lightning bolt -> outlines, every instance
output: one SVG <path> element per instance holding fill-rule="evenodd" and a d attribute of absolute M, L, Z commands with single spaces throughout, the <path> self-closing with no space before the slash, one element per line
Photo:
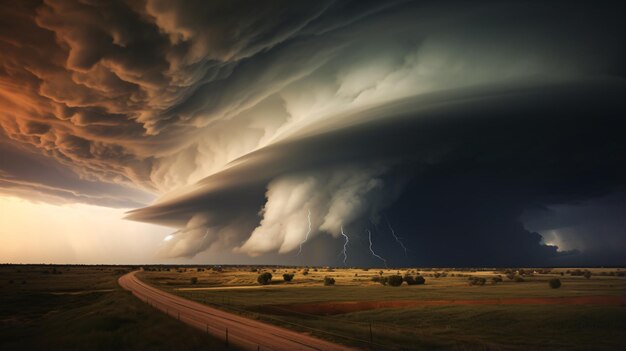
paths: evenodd
<path fill-rule="evenodd" d="M 181 232 L 181 230 L 178 230 L 174 232 L 173 233 L 166 236 L 163 240 L 164 241 L 168 241 L 172 240 L 175 236 L 177 234 Z"/>
<path fill-rule="evenodd" d="M 345 241 L 343 247 L 342 253 L 344 257 L 343 262 L 345 267 L 346 264 L 347 256 L 347 248 L 349 241 L 349 237 L 344 233 L 343 226 L 341 226 L 341 234 L 345 239 Z"/>
<path fill-rule="evenodd" d="M 207 237 L 209 232 L 209 228 L 208 227 L 204 235 L 202 240 L 205 240 Z"/>
<path fill-rule="evenodd" d="M 372 237 L 371 239 L 372 234 L 370 230 L 368 229 L 367 229 L 369 241 L 369 249 L 372 255 L 377 258 L 384 262 L 385 266 L 386 268 L 387 266 L 387 260 L 375 253 L 372 247 Z"/>
<path fill-rule="evenodd" d="M 299 250 L 297 254 L 298 256 L 301 253 L 303 244 L 307 242 L 308 239 L 312 229 L 311 218 L 311 213 L 309 209 L 308 212 L 308 217 L 307 215 L 308 221 L 308 230 L 304 239 L 300 244 L 299 246 Z"/>
<path fill-rule="evenodd" d="M 385 217 L 387 223 L 391 233 L 395 240 L 402 248 L 404 250 L 405 256 L 409 256 L 407 254 L 407 249 L 400 239 L 395 233 L 395 232 L 390 223 L 388 219 Z"/>

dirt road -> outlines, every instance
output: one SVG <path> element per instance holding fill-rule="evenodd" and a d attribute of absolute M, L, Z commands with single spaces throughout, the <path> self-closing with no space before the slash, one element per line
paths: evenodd
<path fill-rule="evenodd" d="M 185 323 L 221 338 L 229 345 L 246 350 L 355 350 L 348 347 L 336 344 L 304 334 L 267 324 L 223 311 L 180 297 L 164 292 L 141 281 L 136 276 L 134 271 L 119 278 L 119 284 L 124 288 L 131 291 L 134 295 L 152 306 Z"/>

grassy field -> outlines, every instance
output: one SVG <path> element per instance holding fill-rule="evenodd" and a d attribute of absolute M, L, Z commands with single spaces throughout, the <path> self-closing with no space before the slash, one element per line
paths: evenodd
<path fill-rule="evenodd" d="M 200 302 L 339 342 L 372 349 L 462 349 L 466 350 L 589 349 L 621 350 L 626 347 L 622 334 L 626 327 L 626 306 L 580 303 L 572 304 L 570 299 L 590 296 L 603 297 L 624 297 L 626 293 L 626 279 L 620 269 L 589 269 L 591 278 L 570 274 L 576 269 L 554 269 L 545 272 L 529 269 L 522 276 L 517 271 L 510 280 L 503 271 L 483 270 L 382 270 L 382 277 L 400 273 L 420 274 L 426 278 L 426 284 L 394 287 L 373 282 L 372 278 L 380 275 L 380 270 L 310 268 L 307 275 L 301 268 L 267 268 L 253 273 L 254 267 L 224 267 L 219 270 L 183 267 L 166 270 L 162 267 L 152 267 L 140 274 L 140 278 L 157 287 Z M 426 301 L 437 300 L 439 305 L 376 308 L 376 303 L 402 301 Z M 566 298 L 559 303 L 535 304 L 514 304 L 516 300 L 528 298 L 546 299 Z M 272 285 L 260 286 L 256 281 L 259 272 L 270 272 L 273 276 Z M 486 284 L 482 286 L 468 285 L 471 276 L 486 278 Z M 563 285 L 558 289 L 550 289 L 548 279 L 559 278 Z M 328 275 L 336 280 L 335 286 L 323 286 L 323 280 Z M 484 304 L 453 304 L 463 300 L 482 300 Z M 282 274 L 296 272 L 292 282 L 283 281 Z M 349 310 L 337 312 L 330 307 L 340 303 Z M 493 283 L 493 277 L 502 277 L 503 282 Z M 351 303 L 366 301 L 355 308 Z M 488 302 L 495 299 L 503 299 L 498 303 Z M 445 272 L 445 276 L 435 277 Z"/>
<path fill-rule="evenodd" d="M 145 304 L 117 285 L 118 277 L 131 269 L 120 267 L 80 266 L 5 266 L 0 266 L 0 349 L 5 350 L 209 350 L 225 349 L 220 341 L 164 315 Z"/>

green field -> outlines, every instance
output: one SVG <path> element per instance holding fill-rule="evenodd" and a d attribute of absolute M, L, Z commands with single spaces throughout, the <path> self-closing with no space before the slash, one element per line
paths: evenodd
<path fill-rule="evenodd" d="M 118 286 L 116 279 L 131 268 L 95 266 L 48 266 L 2 265 L 0 269 L 0 349 L 5 350 L 223 350 L 222 342 L 158 312 Z"/>
<path fill-rule="evenodd" d="M 141 279 L 164 290 L 207 304 L 331 340 L 364 348 L 381 349 L 444 349 L 493 350 L 591 349 L 622 350 L 626 345 L 622 334 L 626 327 L 626 306 L 620 305 L 551 303 L 547 304 L 509 304 L 506 299 L 579 297 L 594 296 L 623 297 L 626 293 L 626 280 L 617 269 L 590 269 L 591 278 L 570 275 L 567 269 L 556 269 L 544 274 L 536 273 L 524 274 L 522 283 L 507 278 L 503 272 L 489 271 L 461 271 L 445 270 L 447 277 L 434 278 L 435 271 L 423 270 L 418 273 L 426 277 L 426 284 L 394 287 L 372 282 L 371 278 L 380 274 L 378 270 L 344 269 L 310 269 L 306 276 L 298 268 L 270 268 L 263 270 L 274 274 L 273 284 L 261 287 L 256 283 L 257 273 L 248 268 L 225 267 L 222 271 L 187 268 L 165 270 L 154 267 L 139 274 Z M 478 305 L 442 305 L 388 308 L 376 308 L 328 314 L 324 306 L 341 301 L 437 301 L 480 300 L 505 299 L 502 303 Z M 485 277 L 488 282 L 483 286 L 469 286 L 469 276 Z M 559 278 L 563 285 L 558 289 L 551 289 L 548 284 L 550 278 Z M 336 278 L 336 286 L 322 286 L 325 275 Z M 293 282 L 284 282 L 281 274 L 296 271 Z M 504 281 L 493 285 L 491 278 L 500 275 Z M 398 270 L 383 270 L 383 276 L 397 274 Z M 319 307 L 302 311 L 302 304 Z M 197 283 L 190 283 L 195 276 Z M 408 270 L 401 270 L 403 276 Z"/>

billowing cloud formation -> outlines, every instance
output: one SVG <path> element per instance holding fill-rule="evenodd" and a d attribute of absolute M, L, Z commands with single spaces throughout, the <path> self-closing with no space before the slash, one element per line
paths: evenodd
<path fill-rule="evenodd" d="M 292 252 L 305 238 L 309 229 L 307 221 L 311 220 L 311 230 L 327 232 L 336 237 L 340 235 L 342 224 L 347 224 L 364 215 L 375 206 L 381 204 L 384 198 L 382 180 L 375 177 L 383 170 L 354 168 L 339 168 L 327 173 L 279 177 L 268 184 L 267 201 L 263 210 L 261 223 L 252 233 L 249 239 L 236 250 L 254 255 L 276 250 L 280 253 Z"/>
<path fill-rule="evenodd" d="M 255 6 L 232 3 L 173 3 L 165 1 L 88 3 L 69 1 L 2 5 L 3 26 L 0 43 L 3 54 L 0 63 L 2 117 L 0 125 L 8 138 L 27 144 L 54 158 L 88 179 L 110 182 L 133 184 L 150 191 L 166 191 L 199 179 L 258 146 L 265 129 L 276 127 L 277 121 L 257 119 L 258 114 L 273 113 L 262 109 L 247 114 L 243 112 L 295 80 L 309 74 L 330 57 L 329 49 L 320 50 L 319 55 L 293 57 L 298 48 L 280 50 L 250 65 L 250 58 L 296 36 L 309 35 L 339 27 L 375 11 L 380 5 L 351 9 L 351 16 L 343 21 L 316 21 L 325 11 L 339 11 L 345 5 L 320 2 L 293 7 L 278 3 Z M 281 64 L 265 65 L 262 61 L 280 60 Z M 271 23 L 259 18 L 276 18 Z M 292 66 L 282 65 L 284 61 L 292 61 Z"/>
<path fill-rule="evenodd" d="M 222 226 L 248 224 L 237 231 L 243 244 L 235 250 L 252 254 L 294 251 L 307 234 L 307 210 L 312 212 L 313 238 L 321 233 L 338 234 L 338 226 L 344 225 L 350 233 L 363 233 L 365 228 L 373 228 L 369 221 L 387 214 L 400 233 L 416 233 L 404 238 L 415 259 L 444 264 L 516 264 L 522 262 L 541 264 L 561 256 L 554 246 L 544 246 L 540 235 L 524 229 L 518 218 L 523 210 L 551 204 L 569 203 L 605 194 L 624 186 L 625 172 L 620 155 L 626 151 L 620 132 L 624 126 L 623 82 L 583 81 L 544 85 L 518 84 L 466 89 L 411 98 L 342 117 L 324 126 L 318 125 L 290 138 L 259 150 L 239 160 L 228 168 L 198 183 L 190 192 L 132 213 L 130 218 L 175 225 L 189 221 L 192 213 L 211 213 Z M 191 246 L 188 255 L 200 252 L 199 246 Z M 255 211 L 264 203 L 267 198 L 259 219 Z M 389 236 L 387 245 L 397 244 Z"/>
<path fill-rule="evenodd" d="M 513 225 L 521 213 L 531 207 L 590 198 L 621 184 L 610 174 L 621 174 L 614 157 L 598 157 L 595 165 L 605 171 L 601 186 L 587 185 L 584 176 L 562 187 L 547 181 L 560 172 L 561 162 L 544 163 L 539 150 L 557 160 L 567 156 L 556 152 L 564 130 L 540 121 L 559 121 L 572 128 L 571 135 L 586 134 L 583 144 L 595 153 L 597 135 L 584 132 L 590 116 L 563 117 L 556 102 L 528 110 L 534 99 L 551 100 L 552 91 L 568 106 L 571 96 L 581 100 L 579 108 L 597 116 L 601 127 L 620 127 L 600 102 L 590 101 L 584 93 L 621 111 L 609 97 L 622 93 L 624 28 L 618 10 L 611 3 L 590 9 L 571 3 L 434 4 L 419 2 L 318 1 L 308 4 L 291 3 L 124 1 L 103 3 L 47 0 L 41 3 L 21 3 L 2 6 L 0 33 L 0 139 L 13 149 L 47 156 L 52 161 L 39 164 L 41 175 L 60 164 L 65 168 L 54 183 L 42 176 L 16 182 L 16 174 L 26 174 L 9 160 L 0 166 L 2 192 L 30 192 L 35 195 L 116 206 L 145 203 L 149 193 L 162 196 L 157 204 L 130 216 L 180 228 L 162 247 L 163 256 L 191 256 L 204 250 L 229 250 L 252 255 L 293 252 L 303 239 L 309 209 L 316 237 L 322 232 L 336 236 L 342 224 L 359 233 L 372 216 L 375 223 L 385 212 L 406 233 L 441 231 L 443 227 L 423 219 L 421 229 L 403 222 L 420 217 L 413 212 L 398 220 L 392 215 L 410 194 L 451 216 L 447 222 L 459 224 L 440 233 L 441 237 L 456 238 L 455 229 L 472 228 L 469 238 L 516 235 L 520 238 L 518 262 L 526 257 L 552 257 L 539 237 Z M 484 179 L 509 179 L 510 187 L 497 188 L 515 196 L 498 198 L 479 215 L 501 209 L 503 218 L 490 229 L 468 225 L 466 215 L 474 205 L 455 196 L 428 196 L 415 182 L 438 188 L 443 182 L 427 182 L 437 172 L 462 175 L 474 167 L 476 160 L 476 182 L 466 186 L 480 188 Z M 487 120 L 474 113 L 461 118 L 460 105 L 489 114 L 494 108 L 500 115 Z M 545 167 L 546 179 L 528 180 L 537 161 Z M 578 148 L 580 168 L 562 166 L 573 174 L 592 164 Z M 501 121 L 519 121 L 513 136 Z M 521 178 L 495 177 L 515 169 Z M 122 191 L 130 186 L 139 189 L 132 194 Z M 448 206 L 438 205 L 441 197 L 449 200 Z M 534 127 L 522 135 L 526 123 Z M 519 110 L 532 114 L 521 119 Z M 616 150 L 624 144 L 614 139 Z M 601 99 L 606 88 L 608 102 Z"/>

